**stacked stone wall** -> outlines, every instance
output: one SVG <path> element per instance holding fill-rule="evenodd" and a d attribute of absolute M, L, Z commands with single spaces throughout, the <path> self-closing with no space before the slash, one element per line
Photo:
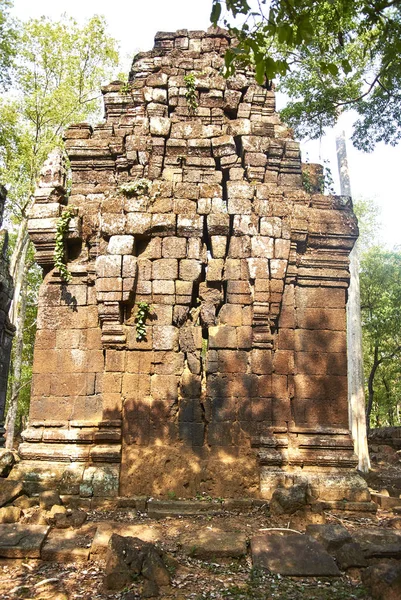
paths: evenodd
<path fill-rule="evenodd" d="M 154 50 L 135 56 L 128 84 L 114 82 L 103 89 L 106 122 L 93 128 L 86 124 L 71 126 L 66 133 L 66 145 L 72 169 L 72 191 L 67 201 L 62 160 L 53 156 L 45 166 L 29 226 L 38 260 L 47 270 L 40 296 L 30 423 L 20 450 L 24 464 L 35 464 L 38 474 L 45 461 L 74 464 L 74 486 L 84 495 L 125 494 L 194 496 L 198 492 L 229 496 L 268 496 L 281 479 L 302 472 L 349 470 L 355 463 L 348 431 L 345 320 L 346 294 L 349 280 L 348 257 L 358 232 L 349 199 L 306 192 L 303 188 L 299 146 L 275 112 L 274 90 L 256 85 L 252 73 L 243 71 L 225 81 L 221 74 L 225 51 L 232 41 L 223 30 L 195 32 L 157 33 Z M 66 242 L 72 282 L 65 284 L 52 264 L 57 221 L 66 204 L 75 211 Z M 139 302 L 150 306 L 145 339 L 138 339 L 137 320 Z M 197 109 L 190 108 L 188 75 L 194 75 Z M 98 473 L 106 473 L 112 482 L 104 494 L 96 486 Z M 316 478 L 316 496 L 322 479 Z"/>

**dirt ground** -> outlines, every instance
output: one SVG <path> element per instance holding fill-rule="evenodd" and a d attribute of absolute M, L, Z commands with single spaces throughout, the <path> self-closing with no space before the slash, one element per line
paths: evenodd
<path fill-rule="evenodd" d="M 168 567 L 172 576 L 171 588 L 162 590 L 160 598 L 170 598 L 176 600 L 218 600 L 222 599 L 253 600 L 278 599 L 287 600 L 346 600 L 356 598 L 369 600 L 370 596 L 361 584 L 359 570 L 352 570 L 339 578 L 296 578 L 284 577 L 253 569 L 249 556 L 242 559 L 200 560 L 184 554 L 177 538 L 185 532 L 192 532 L 201 527 L 216 527 L 229 531 L 246 533 L 248 539 L 266 529 L 289 526 L 290 522 L 282 518 L 270 518 L 264 509 L 256 509 L 246 514 L 225 513 L 217 516 L 205 515 L 195 517 L 167 518 L 155 521 L 130 509 L 109 512 L 91 511 L 87 519 L 93 523 L 106 521 L 152 526 L 162 531 L 159 547 L 168 554 Z M 97 600 L 104 599 L 139 600 L 143 598 L 140 580 L 121 592 L 110 592 L 103 589 L 104 561 L 101 557 L 90 561 L 70 563 L 54 563 L 35 560 L 21 560 L 3 559 L 0 563 L 0 597 L 4 600 L 24 599 L 47 600 Z M 326 513 L 327 522 L 341 522 L 352 532 L 355 528 L 372 525 L 387 527 L 392 514 L 381 511 L 374 517 L 348 517 Z"/>

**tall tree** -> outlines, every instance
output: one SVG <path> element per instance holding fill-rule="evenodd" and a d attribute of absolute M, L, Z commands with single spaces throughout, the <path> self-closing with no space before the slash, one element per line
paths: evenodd
<path fill-rule="evenodd" d="M 370 151 L 379 140 L 395 145 L 401 137 L 401 64 L 398 58 L 401 51 L 401 0 L 270 0 L 212 0 L 211 21 L 215 24 L 222 22 L 238 40 L 238 44 L 227 51 L 226 58 L 227 74 L 247 63 L 255 67 L 257 82 L 271 86 L 272 79 L 278 77 L 280 87 L 290 98 L 290 102 L 282 112 L 283 119 L 294 128 L 298 137 L 320 138 L 324 127 L 333 126 L 337 120 L 339 112 L 352 108 L 360 115 L 354 126 L 353 142 L 359 148 Z M 237 26 L 232 17 L 242 16 L 243 25 Z"/>
<path fill-rule="evenodd" d="M 398 377 L 401 378 L 401 253 L 397 251 L 386 251 L 376 246 L 369 249 L 362 258 L 360 279 L 361 289 L 361 301 L 366 377 L 368 389 L 368 401 L 366 411 L 367 425 L 369 429 L 372 409 L 376 398 L 376 384 L 379 379 L 384 386 L 383 377 L 389 386 L 389 380 L 384 371 L 384 367 L 398 370 Z"/>
<path fill-rule="evenodd" d="M 13 98 L 0 103 L 0 119 L 3 123 L 0 153 L 0 180 L 8 189 L 9 211 L 18 231 L 11 258 L 10 268 L 14 279 L 15 291 L 10 316 L 14 324 L 22 324 L 17 329 L 15 348 L 21 347 L 25 320 L 26 300 L 26 258 L 29 253 L 29 239 L 27 229 L 28 216 L 33 203 L 33 194 L 41 166 L 49 152 L 56 146 L 62 146 L 62 131 L 70 122 L 100 117 L 100 84 L 110 79 L 118 63 L 117 43 L 107 35 L 105 20 L 95 15 L 83 28 L 72 19 L 64 17 L 58 22 L 53 22 L 46 18 L 31 20 L 23 24 L 18 47 L 18 61 L 13 70 Z M 14 371 L 12 380 L 15 391 L 12 395 L 12 402 L 17 403 L 21 381 L 19 373 Z M 12 446 L 14 434 L 11 421 L 7 433 L 7 445 Z M 9 409 L 15 416 L 17 409 L 10 403 Z M 18 369 L 18 360 L 13 360 L 14 369 Z"/>
<path fill-rule="evenodd" d="M 9 10 L 13 3 L 9 0 L 0 0 L 0 90 L 6 88 L 10 83 L 10 74 L 9 74 L 16 51 L 16 47 L 15 47 L 17 35 L 12 21 L 9 15 Z"/>

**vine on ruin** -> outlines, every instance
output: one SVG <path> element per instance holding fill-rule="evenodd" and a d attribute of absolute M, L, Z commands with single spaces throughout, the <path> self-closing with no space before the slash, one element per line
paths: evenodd
<path fill-rule="evenodd" d="M 184 76 L 184 82 L 186 87 L 186 91 L 185 95 L 188 107 L 190 114 L 196 114 L 198 109 L 198 99 L 195 85 L 196 79 L 194 73 L 190 73 Z"/>
<path fill-rule="evenodd" d="M 68 232 L 69 224 L 71 219 L 74 215 L 74 213 L 71 209 L 67 209 L 62 213 L 57 222 L 55 239 L 54 262 L 55 268 L 57 268 L 60 274 L 60 277 L 67 283 L 71 281 L 72 277 L 66 266 L 65 259 L 65 237 Z"/>
<path fill-rule="evenodd" d="M 143 301 L 138 303 L 138 308 L 135 320 L 136 326 L 136 337 L 137 341 L 141 341 L 146 339 L 146 319 L 150 316 L 151 307 L 148 302 Z"/>

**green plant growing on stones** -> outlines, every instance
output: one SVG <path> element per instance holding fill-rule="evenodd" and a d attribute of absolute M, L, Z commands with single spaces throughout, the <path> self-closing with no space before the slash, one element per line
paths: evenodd
<path fill-rule="evenodd" d="M 137 341 L 143 341 L 146 337 L 146 320 L 150 314 L 151 308 L 148 302 L 143 301 L 138 303 L 138 308 L 135 320 L 136 326 L 136 337 Z"/>
<path fill-rule="evenodd" d="M 186 87 L 186 91 L 185 95 L 188 107 L 190 114 L 196 114 L 198 109 L 198 101 L 196 89 L 195 85 L 196 79 L 194 73 L 190 73 L 184 76 L 184 82 Z"/>
<path fill-rule="evenodd" d="M 125 95 L 128 95 L 130 92 L 130 87 L 129 82 L 124 82 L 120 89 L 120 92 Z"/>
<path fill-rule="evenodd" d="M 152 182 L 148 179 L 144 178 L 141 178 L 134 181 L 122 184 L 118 189 L 127 197 L 132 197 L 137 196 L 148 195 L 151 187 Z"/>
<path fill-rule="evenodd" d="M 57 221 L 55 241 L 54 260 L 55 268 L 59 269 L 60 277 L 67 283 L 71 281 L 71 274 L 68 270 L 65 263 L 65 248 L 64 244 L 66 235 L 68 231 L 70 221 L 74 214 L 71 209 L 65 210 Z"/>
<path fill-rule="evenodd" d="M 306 192 L 311 193 L 313 190 L 310 173 L 306 171 L 302 171 L 302 182 L 303 188 Z"/>

